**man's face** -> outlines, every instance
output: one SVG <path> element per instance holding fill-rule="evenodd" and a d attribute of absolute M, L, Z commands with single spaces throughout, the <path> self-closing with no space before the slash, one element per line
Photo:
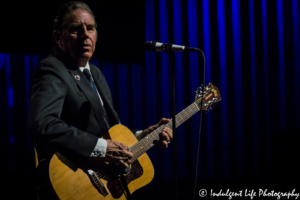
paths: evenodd
<path fill-rule="evenodd" d="M 95 45 L 97 38 L 97 34 L 93 18 L 89 12 L 85 10 L 77 9 L 68 15 L 66 21 L 66 26 L 58 43 L 61 49 L 67 54 L 72 57 L 77 64 L 81 66 L 85 66 L 88 61 L 92 56 L 95 50 Z"/>

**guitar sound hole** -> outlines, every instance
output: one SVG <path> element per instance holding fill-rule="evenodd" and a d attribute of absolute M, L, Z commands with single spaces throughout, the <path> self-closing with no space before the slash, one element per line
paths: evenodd
<path fill-rule="evenodd" d="M 123 175 L 127 185 L 123 185 L 121 179 L 121 177 L 118 178 L 107 182 L 107 187 L 114 199 L 115 198 L 119 198 L 123 195 L 124 191 L 127 187 L 128 184 L 132 181 L 142 176 L 143 172 L 143 169 L 139 162 L 136 160 L 135 162 L 131 164 L 131 170 L 129 167 L 129 171 L 130 170 L 128 174 Z M 125 170 L 127 170 L 126 168 Z"/>

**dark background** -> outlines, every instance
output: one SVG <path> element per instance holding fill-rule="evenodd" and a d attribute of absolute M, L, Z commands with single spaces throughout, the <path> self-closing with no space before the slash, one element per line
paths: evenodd
<path fill-rule="evenodd" d="M 144 16 L 145 5 L 144 1 L 131 1 L 130 3 L 123 1 L 85 1 L 93 10 L 98 26 L 98 38 L 99 38 L 94 56 L 98 60 L 108 62 L 116 62 L 117 59 L 120 62 L 136 62 L 143 63 L 144 51 L 143 53 L 145 14 Z M 3 39 L 1 43 L 0 51 L 9 53 L 18 54 L 47 55 L 51 52 L 52 28 L 53 20 L 57 10 L 63 3 L 69 1 L 19 1 L 15 2 L 9 1 L 5 1 L 2 7 L 1 17 L 3 19 L 1 35 Z M 128 51 L 124 51 L 125 47 Z"/>
<path fill-rule="evenodd" d="M 207 81 L 212 81 L 220 90 L 223 98 L 218 107 L 211 113 L 204 115 L 200 149 L 197 192 L 202 188 L 216 191 L 229 189 L 235 191 L 250 189 L 265 189 L 286 192 L 294 190 L 299 193 L 299 135 L 300 131 L 299 82 L 299 14 L 294 16 L 293 3 L 297 5 L 296 12 L 300 10 L 298 0 L 278 0 L 254 1 L 254 43 L 250 41 L 251 36 L 249 4 L 252 0 L 238 1 L 211 0 L 209 9 L 210 35 L 208 50 L 205 41 L 204 10 L 203 1 L 184 0 L 178 1 L 135 1 L 85 1 L 95 14 L 98 25 L 98 39 L 93 60 L 103 71 L 111 88 L 115 107 L 123 124 L 133 129 L 142 129 L 158 122 L 161 117 L 170 117 L 169 111 L 168 68 L 168 60 L 164 54 L 145 53 L 143 46 L 145 41 L 153 40 L 198 47 L 205 51 L 207 62 Z M 1 144 L 2 159 L 1 166 L 1 193 L 10 195 L 7 199 L 25 198 L 34 200 L 34 152 L 27 121 L 29 102 L 30 84 L 36 64 L 51 53 L 52 23 L 56 10 L 65 1 L 5 1 L 1 6 L 0 82 Z M 179 139 L 179 191 L 180 199 L 192 199 L 193 195 L 199 122 L 199 114 L 178 129 Z M 173 199 L 174 189 L 174 180 L 172 175 L 171 147 L 166 150 L 153 149 L 148 152 L 155 169 L 155 178 L 150 184 L 134 192 L 133 199 Z M 177 63 L 176 87 L 177 91 L 177 112 L 188 106 L 193 100 L 192 91 L 202 83 L 202 58 L 193 54 L 175 55 L 183 60 Z M 238 2 L 240 21 L 240 40 L 236 39 L 234 25 L 233 5 Z M 224 14 L 225 32 L 223 33 L 219 25 L 220 2 L 224 3 Z M 182 40 L 178 43 L 177 37 L 178 31 L 174 31 L 177 24 L 181 24 Z M 266 12 L 266 35 L 263 34 L 263 12 L 264 8 Z M 254 44 L 255 55 L 254 66 L 250 46 Z M 179 8 L 180 14 L 174 10 L 175 2 L 181 2 Z M 177 13 L 182 22 L 174 21 Z M 226 50 L 226 61 L 220 59 Z M 219 46 L 223 41 L 226 45 L 225 49 Z M 236 63 L 237 57 L 241 58 L 241 63 Z M 220 39 L 221 34 L 225 35 L 224 40 Z M 153 24 L 149 26 L 149 20 L 153 20 Z M 281 19 L 283 27 L 279 28 Z M 266 7 L 261 6 L 266 2 Z M 277 6 L 282 2 L 282 7 Z"/>

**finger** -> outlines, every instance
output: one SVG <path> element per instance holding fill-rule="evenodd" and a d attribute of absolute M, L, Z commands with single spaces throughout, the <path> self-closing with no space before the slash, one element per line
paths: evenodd
<path fill-rule="evenodd" d="M 160 141 L 156 140 L 152 143 L 154 143 L 154 145 L 160 148 L 167 148 L 168 147 L 168 143 L 165 141 Z"/>
<path fill-rule="evenodd" d="M 164 140 L 165 141 L 159 141 L 158 143 L 158 147 L 163 148 L 167 148 L 168 147 L 168 143 Z"/>
<path fill-rule="evenodd" d="M 125 150 L 123 150 L 121 151 L 122 157 L 126 157 L 131 158 L 133 157 L 133 153 L 129 151 Z"/>
<path fill-rule="evenodd" d="M 127 151 L 127 155 L 130 159 L 131 158 L 133 157 L 133 153 L 129 151 Z"/>
<path fill-rule="evenodd" d="M 166 135 L 165 134 L 169 137 L 168 138 L 172 139 L 173 137 L 172 130 L 170 128 L 166 127 L 162 130 L 162 133 L 165 133 L 162 135 Z"/>
<path fill-rule="evenodd" d="M 128 165 L 128 166 L 132 163 L 130 159 L 128 157 L 124 157 L 124 159 L 122 161 Z"/>
<path fill-rule="evenodd" d="M 157 124 L 156 125 L 150 126 L 148 130 L 149 130 L 149 133 L 153 131 L 159 127 L 161 125 Z"/>
<path fill-rule="evenodd" d="M 129 165 L 125 162 L 122 160 L 119 161 L 119 162 L 121 166 L 126 167 L 124 168 L 128 168 Z"/>
<path fill-rule="evenodd" d="M 123 149 L 122 143 L 120 143 L 116 141 L 108 140 L 107 143 L 107 151 L 110 152 L 110 151 L 113 152 L 118 151 Z"/>
<path fill-rule="evenodd" d="M 165 141 L 169 142 L 170 139 L 167 133 L 163 132 L 158 136 L 160 136 L 159 139 L 159 141 Z"/>
<path fill-rule="evenodd" d="M 124 161 L 128 164 L 130 165 L 132 161 L 131 160 L 130 158 L 126 157 Z"/>
<path fill-rule="evenodd" d="M 128 146 L 123 143 L 120 143 L 121 148 L 124 150 L 128 150 Z"/>
<path fill-rule="evenodd" d="M 122 159 L 119 160 L 124 160 L 126 162 L 131 163 L 131 158 L 127 156 L 123 157 L 122 156 Z"/>
<path fill-rule="evenodd" d="M 169 142 L 170 140 L 170 138 L 168 134 L 164 131 L 162 133 L 161 131 L 160 137 L 160 141 L 165 141 Z"/>
<path fill-rule="evenodd" d="M 160 125 L 168 123 L 170 120 L 171 119 L 163 118 L 162 118 L 159 123 L 158 125 L 160 126 Z"/>
<path fill-rule="evenodd" d="M 173 138 L 173 133 L 171 129 L 166 127 L 165 127 L 164 131 L 166 132 L 170 139 L 171 141 Z"/>
<path fill-rule="evenodd" d="M 168 146 L 168 142 L 166 141 L 162 141 L 162 146 L 165 148 L 169 147 Z"/>
<path fill-rule="evenodd" d="M 116 162 L 120 161 L 118 160 L 123 160 L 126 158 L 122 155 L 117 155 L 119 156 L 111 156 L 111 158 L 117 160 Z"/>

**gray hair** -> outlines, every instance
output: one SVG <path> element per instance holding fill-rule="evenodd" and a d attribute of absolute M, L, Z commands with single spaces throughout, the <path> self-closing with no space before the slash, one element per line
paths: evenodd
<path fill-rule="evenodd" d="M 93 18 L 95 24 L 95 28 L 97 28 L 97 23 L 96 23 L 94 15 L 90 8 L 86 3 L 78 1 L 72 1 L 74 2 L 69 2 L 65 4 L 62 5 L 58 10 L 54 19 L 53 28 L 53 32 L 54 30 L 60 35 L 62 35 L 64 31 L 66 24 L 66 19 L 69 14 L 74 11 L 78 9 L 85 10 L 89 12 Z M 52 53 L 55 53 L 59 48 L 56 42 L 53 37 L 52 42 Z"/>

